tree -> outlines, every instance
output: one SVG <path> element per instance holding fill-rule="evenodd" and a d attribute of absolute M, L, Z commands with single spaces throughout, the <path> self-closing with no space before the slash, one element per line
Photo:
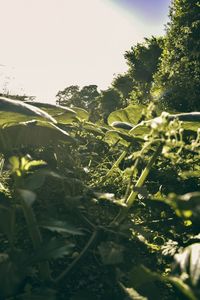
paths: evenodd
<path fill-rule="evenodd" d="M 111 87 L 106 90 L 102 91 L 98 99 L 100 102 L 100 108 L 104 122 L 106 123 L 107 122 L 107 118 L 111 112 L 121 107 L 122 99 L 120 92 L 114 88 Z"/>
<path fill-rule="evenodd" d="M 63 90 L 58 92 L 56 96 L 56 102 L 58 105 L 69 106 L 81 106 L 79 105 L 78 105 L 80 101 L 79 94 L 79 86 L 75 85 L 72 85 L 67 87 Z"/>
<path fill-rule="evenodd" d="M 118 74 L 117 77 L 115 77 L 112 83 L 112 86 L 120 92 L 123 98 L 124 106 L 128 105 L 127 104 L 127 100 L 129 99 L 130 94 L 133 89 L 133 80 L 130 74 L 128 73 L 124 73 L 126 74 Z"/>
<path fill-rule="evenodd" d="M 197 0 L 173 0 L 170 9 L 170 21 L 168 24 L 166 37 L 164 45 L 164 49 L 159 70 L 155 76 L 155 83 L 152 89 L 152 94 L 157 97 L 162 108 L 167 109 L 171 109 L 179 111 L 187 111 L 200 110 L 200 43 L 199 35 L 200 29 L 200 2 Z"/>
<path fill-rule="evenodd" d="M 124 54 L 126 60 L 129 67 L 129 73 L 132 78 L 133 85 L 133 89 L 131 95 L 132 100 L 144 103 L 149 101 L 150 94 L 150 90 L 152 85 L 154 75 L 158 69 L 159 61 L 162 51 L 163 42 L 163 38 L 160 37 L 158 38 L 152 36 L 151 38 L 145 38 L 144 43 L 139 43 L 133 47 L 132 47 L 130 51 L 126 51 L 125 56 Z"/>
<path fill-rule="evenodd" d="M 81 90 L 79 86 L 75 85 L 71 85 L 63 90 L 58 92 L 56 96 L 56 103 L 60 105 L 72 107 L 76 106 L 85 109 L 89 112 L 90 118 L 91 121 L 95 121 L 97 120 L 99 115 L 98 111 L 99 105 L 98 96 L 101 94 L 99 94 L 97 85 L 92 85 L 84 86 Z"/>

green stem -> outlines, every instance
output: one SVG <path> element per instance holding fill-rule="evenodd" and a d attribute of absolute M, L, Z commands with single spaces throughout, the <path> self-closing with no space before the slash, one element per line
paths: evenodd
<path fill-rule="evenodd" d="M 87 251 L 93 243 L 97 236 L 98 231 L 96 230 L 95 230 L 84 247 L 80 253 L 74 261 L 72 261 L 72 262 L 57 278 L 53 281 L 56 283 L 57 283 L 61 280 L 70 272 L 83 256 Z"/>
<path fill-rule="evenodd" d="M 147 165 L 140 176 L 135 186 L 135 188 L 141 188 L 143 185 L 152 167 L 160 153 L 162 149 L 162 145 L 159 145 L 158 147 L 152 156 Z M 138 191 L 134 191 L 134 189 L 130 194 L 127 200 L 127 208 L 129 209 L 132 205 L 135 200 L 138 193 Z"/>
<path fill-rule="evenodd" d="M 42 238 L 41 233 L 37 224 L 37 222 L 35 218 L 35 216 L 31 207 L 25 201 L 21 199 L 22 208 L 23 208 L 24 215 L 27 225 L 30 236 L 33 244 L 34 250 L 36 250 L 41 247 L 42 242 Z M 39 264 L 39 269 L 41 277 L 44 280 L 49 280 L 51 279 L 50 272 L 49 263 L 47 262 L 43 262 Z"/>
<path fill-rule="evenodd" d="M 107 173 L 104 178 L 106 178 L 110 176 L 113 172 L 114 169 L 118 167 L 121 162 L 125 157 L 128 151 L 128 147 L 127 149 L 123 151 L 119 158 L 117 160 L 113 165 L 111 168 Z"/>
<path fill-rule="evenodd" d="M 125 219 L 129 210 L 133 204 L 138 194 L 138 188 L 141 188 L 143 185 L 151 169 L 157 158 L 162 150 L 163 145 L 161 144 L 159 144 L 159 145 L 154 153 L 150 159 L 146 167 L 145 168 L 142 172 L 137 182 L 136 181 L 135 190 L 134 188 L 127 199 L 127 204 L 125 208 L 123 208 L 115 219 L 111 224 L 111 225 L 116 224 L 118 225 L 120 223 Z"/>

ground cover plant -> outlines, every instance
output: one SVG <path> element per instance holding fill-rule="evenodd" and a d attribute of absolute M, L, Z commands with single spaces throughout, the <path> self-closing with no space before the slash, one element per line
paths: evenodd
<path fill-rule="evenodd" d="M 199 107 L 197 82 L 199 82 L 198 42 L 197 33 L 199 9 L 199 1 L 175 0 L 172 4 L 170 13 L 171 17 L 166 37 L 145 39 L 144 43 L 138 44 L 125 54 L 129 67 L 128 73 L 116 76 L 109 90 L 98 92 L 96 84 L 81 88 L 77 86 L 71 86 L 57 93 L 57 105 L 36 102 L 26 97 L 0 97 L 0 300 L 28 300 L 59 299 L 79 300 L 176 299 L 185 299 L 196 300 L 200 298 L 200 139 L 200 112 L 196 111 Z M 190 42 L 195 40 L 195 48 L 193 52 L 188 51 Z M 187 77 L 188 71 L 192 68 L 193 72 Z M 179 33 L 179 42 L 176 35 L 177 29 Z M 192 100 L 190 109 L 190 94 Z"/>
<path fill-rule="evenodd" d="M 134 105 L 111 113 L 108 119 L 108 126 L 102 127 L 87 121 L 87 113 L 81 109 L 74 111 L 63 107 L 34 103 L 33 105 L 1 98 L 1 112 L 3 121 L 1 127 L 1 234 L 1 299 L 61 299 L 67 297 L 71 299 L 108 299 L 112 296 L 116 299 L 158 299 L 161 295 L 163 299 L 179 299 L 183 297 L 198 300 L 199 272 L 199 191 L 199 132 L 198 127 L 200 119 L 200 113 L 167 114 L 163 112 L 160 117 L 152 118 L 154 106 Z M 5 122 L 3 117 L 9 113 L 11 122 Z M 35 119 L 30 121 L 33 114 Z M 142 118 L 145 113 L 146 119 Z"/>

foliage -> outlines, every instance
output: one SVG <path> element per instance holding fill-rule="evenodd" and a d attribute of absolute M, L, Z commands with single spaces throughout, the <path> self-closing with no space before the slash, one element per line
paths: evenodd
<path fill-rule="evenodd" d="M 120 93 L 114 88 L 108 88 L 107 90 L 101 91 L 101 95 L 99 96 L 99 100 L 101 109 L 104 122 L 107 123 L 107 119 L 110 113 L 120 107 L 122 99 Z"/>
<path fill-rule="evenodd" d="M 131 100 L 135 102 L 144 103 L 150 101 L 150 90 L 153 80 L 153 76 L 156 72 L 158 68 L 159 60 L 162 52 L 163 38 L 158 38 L 153 37 L 149 38 L 145 38 L 145 41 L 136 45 L 132 47 L 130 51 L 126 51 L 125 56 L 124 54 L 126 60 L 129 67 L 129 75 L 132 79 L 133 85 L 132 83 L 133 88 L 131 94 Z"/>
<path fill-rule="evenodd" d="M 131 75 L 132 74 L 126 73 L 124 74 L 119 74 L 114 78 L 112 82 L 112 86 L 119 91 L 122 95 L 123 101 L 125 107 L 127 105 L 130 94 L 133 89 L 134 84 L 133 83 L 133 79 Z"/>
<path fill-rule="evenodd" d="M 81 89 L 76 85 L 72 85 L 57 93 L 56 98 L 56 103 L 63 106 L 76 107 L 87 109 L 89 113 L 90 117 L 91 120 L 96 121 L 96 116 L 98 109 L 99 104 L 97 98 L 98 100 L 99 93 L 96 85 L 91 85 L 85 86 Z"/>
<path fill-rule="evenodd" d="M 26 102 L 0 97 L 0 300 L 46 299 L 94 300 L 157 299 L 181 300 L 185 299 L 196 300 L 200 298 L 200 263 L 199 259 L 200 245 L 199 227 L 200 223 L 200 112 L 172 113 L 162 112 L 155 101 L 145 105 L 151 97 L 150 90 L 162 50 L 163 39 L 153 37 L 142 44 L 138 44 L 126 53 L 130 68 L 127 73 L 116 77 L 108 89 L 99 93 L 95 85 L 86 86 L 81 89 L 77 86 L 68 87 L 57 95 L 57 105 L 35 102 Z M 190 4 L 185 0 L 179 0 L 172 3 L 171 17 L 182 22 L 190 19 L 184 8 Z M 169 41 L 170 31 L 175 26 L 173 20 L 169 27 L 165 47 Z M 127 106 L 130 96 L 134 101 Z M 173 39 L 173 47 L 178 45 Z M 191 10 L 191 19 L 195 11 Z"/>
<path fill-rule="evenodd" d="M 199 18 L 200 14 L 199 1 L 195 0 L 174 0 L 171 5 L 170 14 L 170 21 L 167 28 L 167 32 L 160 66 L 155 78 L 155 85 L 153 88 L 153 95 L 158 98 L 159 104 L 165 109 L 171 109 L 179 111 L 195 111 L 200 109 L 199 103 L 200 103 L 199 85 L 200 81 L 200 69 L 199 58 L 200 48 L 199 35 L 200 23 Z"/>

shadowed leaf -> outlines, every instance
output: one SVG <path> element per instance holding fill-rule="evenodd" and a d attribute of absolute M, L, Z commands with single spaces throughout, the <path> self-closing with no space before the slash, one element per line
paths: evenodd
<path fill-rule="evenodd" d="M 0 129 L 0 151 L 4 153 L 10 150 L 21 148 L 27 146 L 43 146 L 55 143 L 62 141 L 66 143 L 71 143 L 75 140 L 65 131 L 59 128 L 51 123 L 33 120 L 28 122 L 23 122 L 16 124 L 10 124 Z"/>

